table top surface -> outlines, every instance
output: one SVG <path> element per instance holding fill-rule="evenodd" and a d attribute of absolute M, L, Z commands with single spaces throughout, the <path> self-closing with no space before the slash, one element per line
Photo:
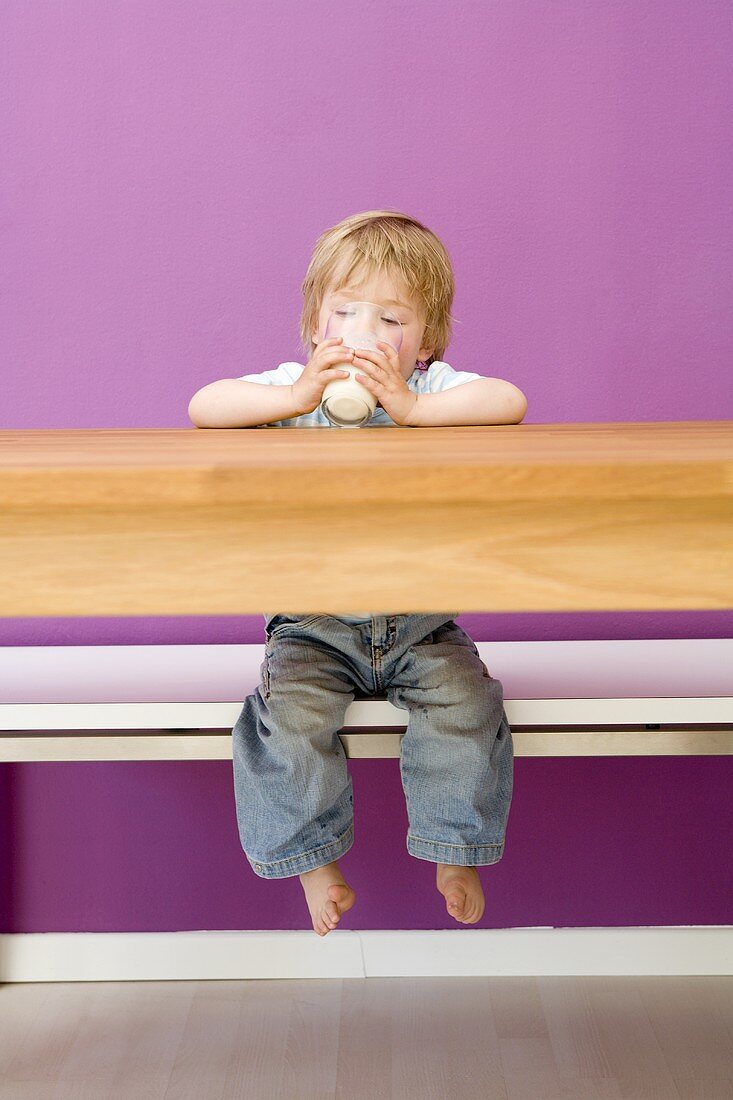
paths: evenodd
<path fill-rule="evenodd" d="M 733 420 L 703 421 L 554 423 L 345 430 L 329 428 L 169 429 L 39 429 L 0 431 L 0 470 L 34 466 L 204 466 L 212 463 L 239 466 L 321 464 L 339 460 L 355 465 L 365 461 L 382 466 L 408 459 L 418 462 L 439 460 L 448 464 L 608 460 L 634 463 L 664 460 L 683 461 L 733 461 Z"/>
<path fill-rule="evenodd" d="M 330 429 L 89 429 L 0 432 L 0 585 L 3 614 L 239 614 L 269 609 L 338 614 L 369 607 L 407 613 L 441 610 L 503 610 L 728 608 L 731 604 L 733 529 L 733 421 L 532 424 L 347 431 Z"/>
<path fill-rule="evenodd" d="M 652 491 L 655 497 L 733 495 L 733 420 L 676 422 L 630 422 L 494 425 L 352 430 L 300 428 L 280 429 L 49 429 L 0 432 L 0 490 L 6 505 L 92 503 L 111 491 L 119 502 L 172 500 L 188 505 L 271 502 L 275 496 L 299 505 L 374 500 L 400 502 L 418 489 L 423 501 L 474 499 L 605 498 L 632 497 Z"/>

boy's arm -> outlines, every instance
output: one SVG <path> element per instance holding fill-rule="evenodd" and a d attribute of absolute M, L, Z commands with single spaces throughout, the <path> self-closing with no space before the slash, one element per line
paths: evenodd
<path fill-rule="evenodd" d="M 236 428 L 251 427 L 296 417 L 301 414 L 294 402 L 291 385 L 253 383 L 240 379 L 229 378 L 219 380 L 209 384 L 196 392 L 189 403 L 188 410 L 189 419 L 199 428 Z"/>
<path fill-rule="evenodd" d="M 419 394 L 409 418 L 408 426 L 417 427 L 459 425 L 498 424 L 520 423 L 527 411 L 527 399 L 520 389 L 507 381 L 496 378 L 479 378 L 441 392 Z"/>

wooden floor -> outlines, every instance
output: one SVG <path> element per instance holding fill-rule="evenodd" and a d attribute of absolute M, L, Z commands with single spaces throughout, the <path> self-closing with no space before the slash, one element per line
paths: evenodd
<path fill-rule="evenodd" d="M 14 1100 L 102 1100 L 127 1097 L 131 1100 L 243 1098 L 297 1100 L 340 1098 L 344 1100 L 496 1098 L 511 1100 L 610 1100 L 622 1097 L 667 1100 L 729 1100 L 733 1095 L 733 978 L 727 977 L 474 978 L 30 983 L 0 985 L 0 1096 Z"/>

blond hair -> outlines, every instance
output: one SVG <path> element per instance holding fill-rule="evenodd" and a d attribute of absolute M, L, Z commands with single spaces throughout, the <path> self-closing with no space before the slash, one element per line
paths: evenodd
<path fill-rule="evenodd" d="M 327 289 L 338 279 L 338 286 L 347 284 L 362 271 L 369 276 L 376 271 L 384 272 L 404 288 L 420 307 L 425 325 L 421 346 L 434 349 L 427 364 L 441 359 L 451 339 L 453 318 L 450 313 L 455 291 L 455 283 L 450 258 L 443 244 L 434 233 L 415 219 L 397 211 L 377 210 L 352 215 L 327 230 L 318 238 L 301 290 L 304 296 L 300 325 L 301 346 L 309 359 L 315 346 L 311 333 L 318 328 L 318 315 Z"/>

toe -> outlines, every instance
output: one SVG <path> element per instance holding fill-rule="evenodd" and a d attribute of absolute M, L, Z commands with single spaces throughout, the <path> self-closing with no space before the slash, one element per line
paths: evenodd
<path fill-rule="evenodd" d="M 468 920 L 472 923 L 477 923 L 483 915 L 484 909 L 484 905 L 483 900 L 479 898 L 472 899 L 472 901 L 468 915 Z"/>
<path fill-rule="evenodd" d="M 462 918 L 466 907 L 466 895 L 464 890 L 455 890 L 446 895 L 446 901 L 447 907 L 451 915 Z"/>
<path fill-rule="evenodd" d="M 340 911 L 337 905 L 333 900 L 326 903 L 324 910 L 323 917 L 328 923 L 329 919 L 333 923 L 337 923 L 340 918 Z"/>
<path fill-rule="evenodd" d="M 330 900 L 327 904 L 335 906 L 343 903 L 348 896 L 348 887 L 338 884 L 332 884 L 328 889 L 327 893 Z"/>

